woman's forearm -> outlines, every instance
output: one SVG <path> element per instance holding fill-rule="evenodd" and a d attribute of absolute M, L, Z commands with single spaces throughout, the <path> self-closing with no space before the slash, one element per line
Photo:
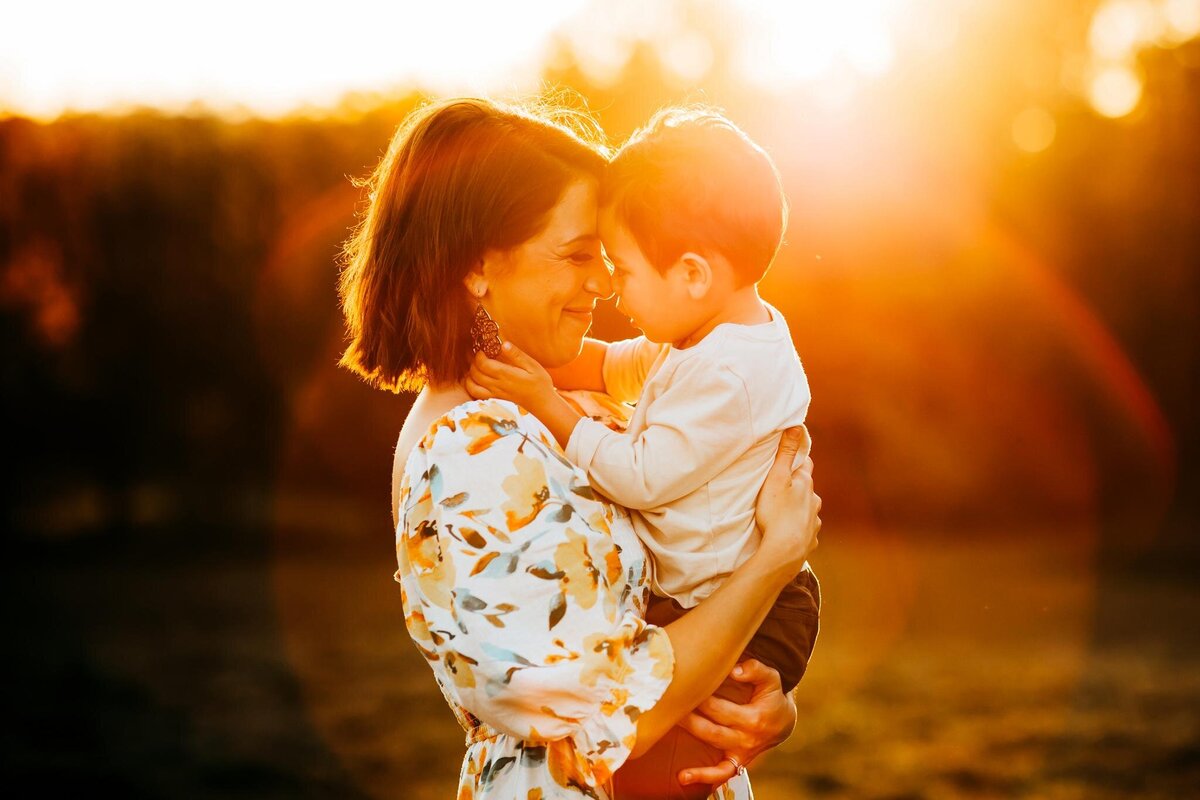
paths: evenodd
<path fill-rule="evenodd" d="M 794 576 L 789 565 L 756 554 L 733 573 L 719 589 L 683 617 L 665 626 L 676 657 L 672 682 L 657 704 L 638 719 L 637 741 L 630 757 L 636 758 L 645 752 L 688 713 L 715 691 L 729 673 L 783 588 Z"/>

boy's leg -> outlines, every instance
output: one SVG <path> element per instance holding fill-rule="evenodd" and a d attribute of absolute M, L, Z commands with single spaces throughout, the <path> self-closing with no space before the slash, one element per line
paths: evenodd
<path fill-rule="evenodd" d="M 821 599 L 819 581 L 807 565 L 781 592 L 758 631 L 747 646 L 744 656 L 756 659 L 779 672 L 783 690 L 790 693 L 805 674 L 818 635 Z"/>

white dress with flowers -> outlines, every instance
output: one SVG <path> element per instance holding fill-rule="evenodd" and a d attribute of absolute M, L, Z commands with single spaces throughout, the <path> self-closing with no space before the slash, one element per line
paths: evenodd
<path fill-rule="evenodd" d="M 672 679 L 674 660 L 668 635 L 643 619 L 648 589 L 645 555 L 624 509 L 593 493 L 583 472 L 568 462 L 544 424 L 514 404 L 500 399 L 463 403 L 435 422 L 409 456 L 401 478 L 396 581 L 400 584 L 408 631 L 433 670 L 438 685 L 467 734 L 467 750 L 460 775 L 458 800 L 543 800 L 580 797 L 613 800 L 611 775 L 627 759 L 636 739 L 636 719 L 658 701 Z M 714 791 L 713 798 L 741 800 L 752 797 L 747 777 L 740 776 Z"/>

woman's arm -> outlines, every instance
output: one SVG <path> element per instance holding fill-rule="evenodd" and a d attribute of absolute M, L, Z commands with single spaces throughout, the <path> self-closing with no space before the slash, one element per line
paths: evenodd
<path fill-rule="evenodd" d="M 816 545 L 819 528 L 820 498 L 812 491 L 811 460 L 807 458 L 794 472 L 791 466 L 798 452 L 808 449 L 808 433 L 802 426 L 786 430 L 758 501 L 756 512 L 763 536 L 759 549 L 715 592 L 687 614 L 665 627 L 675 654 L 675 667 L 672 681 L 658 703 L 640 717 L 637 726 L 638 738 L 630 756 L 638 757 L 717 689 L 767 614 L 780 591 L 794 577 Z"/>

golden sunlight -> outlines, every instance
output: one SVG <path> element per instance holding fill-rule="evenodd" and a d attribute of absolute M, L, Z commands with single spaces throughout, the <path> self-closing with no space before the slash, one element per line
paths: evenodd
<path fill-rule="evenodd" d="M 311 105 L 334 106 L 345 93 L 387 91 L 397 87 L 414 87 L 431 91 L 506 91 L 536 86 L 549 35 L 584 4 L 584 0 L 510 0 L 503 4 L 462 2 L 400 3 L 383 0 L 350 0 L 316 10 L 276 0 L 257 2 L 164 3 L 153 0 L 115 0 L 107 3 L 85 4 L 49 0 L 11 5 L 0 28 L 0 112 L 52 118 L 65 111 L 115 110 L 142 105 L 177 111 L 197 102 L 221 111 L 244 109 L 273 116 Z"/>
<path fill-rule="evenodd" d="M 739 60 L 746 76 L 755 82 L 769 87 L 824 77 L 840 66 L 848 66 L 861 75 L 874 76 L 884 73 L 891 67 L 894 54 L 892 23 L 901 4 L 898 0 L 847 0 L 837 3 L 803 0 L 792 2 L 773 2 L 769 0 L 737 0 L 747 17 L 748 30 L 742 44 Z"/>

